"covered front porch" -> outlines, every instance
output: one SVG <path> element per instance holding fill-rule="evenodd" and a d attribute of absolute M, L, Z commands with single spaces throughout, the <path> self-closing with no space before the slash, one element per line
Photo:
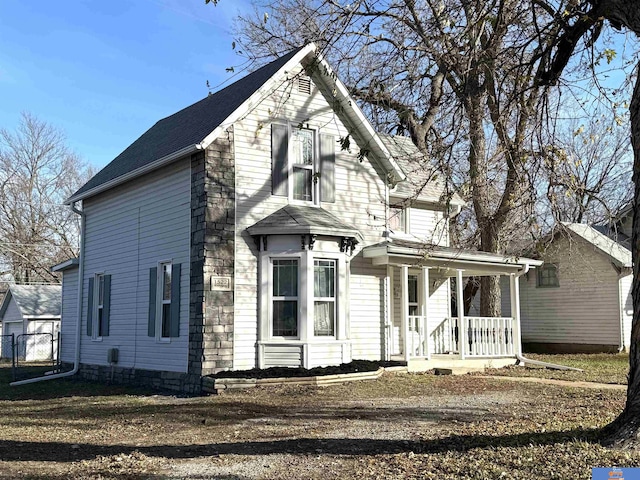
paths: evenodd
<path fill-rule="evenodd" d="M 470 365 L 499 366 L 515 362 L 516 356 L 521 354 L 519 291 L 519 277 L 533 267 L 540 265 L 540 261 L 429 245 L 412 241 L 396 239 L 365 248 L 364 253 L 365 258 L 370 258 L 374 265 L 386 265 L 385 288 L 385 359 L 405 360 L 411 370 L 424 370 L 433 368 Z M 509 279 L 510 288 L 508 302 L 503 299 L 503 305 L 508 305 L 508 315 L 501 317 L 464 316 L 464 307 L 452 308 L 452 298 L 462 299 L 464 285 L 467 277 L 506 275 Z"/>

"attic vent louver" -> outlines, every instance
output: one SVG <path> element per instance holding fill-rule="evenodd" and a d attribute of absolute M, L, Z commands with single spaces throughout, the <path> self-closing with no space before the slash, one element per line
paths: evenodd
<path fill-rule="evenodd" d="M 309 77 L 305 76 L 301 76 L 299 77 L 298 78 L 298 91 L 301 93 L 309 95 L 311 92 L 311 81 Z"/>

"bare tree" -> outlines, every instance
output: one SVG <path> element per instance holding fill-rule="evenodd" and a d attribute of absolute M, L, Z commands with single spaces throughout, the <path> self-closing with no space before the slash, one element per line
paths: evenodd
<path fill-rule="evenodd" d="M 20 283 L 56 281 L 56 277 L 49 271 L 52 265 L 78 254 L 79 232 L 77 216 L 62 202 L 91 176 L 91 170 L 65 145 L 65 137 L 61 131 L 25 112 L 15 132 L 0 128 L 0 259 L 2 266 L 1 276 Z"/>
<path fill-rule="evenodd" d="M 629 202 L 632 195 L 632 155 L 628 133 L 628 129 L 604 115 L 582 119 L 575 119 L 561 125 L 553 143 L 545 149 L 544 161 L 541 168 L 544 178 L 540 186 L 543 196 L 547 201 L 539 207 L 538 215 L 542 233 L 546 232 L 558 222 L 573 222 L 595 224 L 609 222 L 618 210 Z M 545 226 L 544 221 L 552 221 Z"/>

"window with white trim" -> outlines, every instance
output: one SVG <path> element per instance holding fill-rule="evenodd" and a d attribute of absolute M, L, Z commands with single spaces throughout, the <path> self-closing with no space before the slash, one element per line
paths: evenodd
<path fill-rule="evenodd" d="M 272 336 L 277 337 L 282 337 L 297 338 L 299 335 L 298 324 L 298 312 L 299 308 L 298 293 L 298 259 L 273 259 L 272 266 L 272 281 L 273 285 L 272 298 Z"/>
<path fill-rule="evenodd" d="M 388 222 L 390 230 L 396 233 L 407 233 L 406 223 L 406 209 L 400 206 L 390 206 L 389 209 L 389 220 Z"/>
<path fill-rule="evenodd" d="M 335 336 L 336 300 L 335 302 L 336 268 L 336 260 L 328 259 L 316 259 L 314 262 L 314 336 Z"/>
<path fill-rule="evenodd" d="M 89 279 L 89 286 L 88 301 L 89 303 L 87 323 L 87 333 L 92 339 L 97 340 L 109 335 L 109 316 L 111 276 L 103 273 L 97 273 Z"/>
<path fill-rule="evenodd" d="M 291 138 L 291 156 L 293 183 L 293 199 L 298 200 L 312 202 L 314 199 L 314 174 L 316 154 L 315 153 L 315 131 L 303 128 L 293 128 Z"/>
<path fill-rule="evenodd" d="M 159 264 L 159 276 L 160 276 L 158 284 L 159 290 L 158 294 L 159 304 L 159 326 L 160 338 L 170 338 L 171 311 L 172 289 L 172 264 L 169 262 Z"/>

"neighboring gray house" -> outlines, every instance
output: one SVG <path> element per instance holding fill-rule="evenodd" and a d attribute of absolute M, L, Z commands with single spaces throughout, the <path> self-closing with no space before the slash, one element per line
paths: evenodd
<path fill-rule="evenodd" d="M 622 245 L 630 237 L 620 230 L 616 230 L 617 238 L 623 242 L 619 243 L 603 233 L 611 231 L 608 226 L 604 228 L 575 223 L 564 223 L 549 236 L 540 257 L 544 264 L 526 275 L 520 283 L 520 309 L 522 329 L 522 340 L 524 351 L 558 353 L 628 351 L 633 313 L 631 290 L 633 277 L 631 252 Z M 510 316 L 509 301 L 502 301 L 502 315 Z M 508 286 L 502 281 L 502 296 L 508 295 Z M 478 303 L 474 298 L 473 312 L 477 309 Z"/>
<path fill-rule="evenodd" d="M 513 287 L 512 301 L 517 305 L 518 275 L 541 262 L 449 248 L 448 221 L 464 204 L 457 195 L 445 198 L 443 185 L 423 174 L 427 163 L 408 139 L 378 135 L 312 44 L 291 52 L 204 99 L 156 123 L 68 200 L 83 214 L 81 256 L 53 268 L 63 273 L 62 361 L 78 364 L 82 376 L 200 392 L 202 376 L 216 372 L 276 366 L 303 367 L 338 364 L 356 359 L 405 359 L 411 369 L 433 368 L 440 362 L 513 363 L 519 350 L 519 317 L 492 319 L 450 318 L 450 276 L 507 274 Z M 497 335 L 486 335 L 490 327 Z"/>
<path fill-rule="evenodd" d="M 10 335 L 13 334 L 18 346 L 20 358 L 27 361 L 45 360 L 50 359 L 57 354 L 57 336 L 60 330 L 61 306 L 61 285 L 11 285 L 8 290 L 0 306 L 0 320 L 2 328 L 3 341 L 0 347 L 0 357 L 11 359 L 12 352 Z M 32 335 L 34 334 L 48 334 L 46 335 Z M 53 349 L 50 340 L 53 340 Z"/>

